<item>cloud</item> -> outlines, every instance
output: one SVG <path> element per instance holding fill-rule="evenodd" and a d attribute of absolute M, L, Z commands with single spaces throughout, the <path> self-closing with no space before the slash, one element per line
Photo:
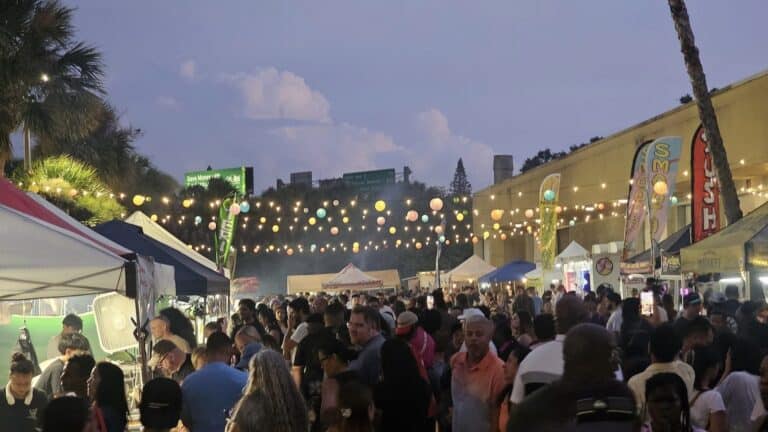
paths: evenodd
<path fill-rule="evenodd" d="M 155 103 L 161 107 L 172 110 L 177 110 L 181 109 L 181 105 L 179 101 L 173 97 L 169 96 L 160 96 L 156 98 Z"/>
<path fill-rule="evenodd" d="M 197 76 L 197 66 L 195 60 L 187 60 L 180 64 L 179 73 L 181 77 L 190 81 L 194 80 Z"/>
<path fill-rule="evenodd" d="M 239 89 L 244 100 L 243 115 L 248 118 L 256 120 L 291 120 L 324 123 L 331 123 L 330 105 L 327 99 L 319 92 L 310 88 L 302 77 L 288 71 L 279 71 L 273 67 L 263 69 L 251 74 L 243 73 L 225 76 L 224 80 Z"/>
<path fill-rule="evenodd" d="M 285 162 L 297 170 L 310 169 L 315 172 L 315 178 L 328 178 L 337 177 L 346 172 L 382 168 L 384 160 L 404 154 L 404 149 L 396 144 L 392 136 L 347 123 L 324 124 L 289 126 L 272 129 L 270 133 L 280 141 L 280 154 L 287 155 Z"/>
<path fill-rule="evenodd" d="M 410 149 L 409 161 L 412 165 L 415 177 L 426 180 L 433 184 L 448 184 L 451 180 L 458 159 L 462 158 L 470 181 L 477 187 L 488 183 L 488 179 L 492 177 L 492 162 L 494 151 L 490 146 L 482 142 L 456 134 L 451 131 L 447 117 L 439 109 L 431 108 L 415 115 L 415 124 L 418 136 L 423 140 L 419 147 Z"/>

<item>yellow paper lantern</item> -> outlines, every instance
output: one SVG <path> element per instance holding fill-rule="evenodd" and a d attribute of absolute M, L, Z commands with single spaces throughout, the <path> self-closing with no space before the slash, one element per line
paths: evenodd
<path fill-rule="evenodd" d="M 267 222 L 267 218 L 262 216 L 260 219 L 260 223 L 263 224 L 265 224 Z"/>
<path fill-rule="evenodd" d="M 437 197 L 436 197 L 431 200 L 429 204 L 431 209 L 436 212 L 442 210 L 443 206 L 443 202 L 441 198 Z"/>
<path fill-rule="evenodd" d="M 193 204 L 193 200 L 191 199 L 184 199 L 182 202 L 182 206 L 185 208 L 189 208 Z"/>
<path fill-rule="evenodd" d="M 488 231 L 484 231 L 486 232 L 483 232 L 483 239 L 488 239 L 490 237 L 490 233 Z"/>
<path fill-rule="evenodd" d="M 500 228 L 500 224 L 498 223 L 494 223 L 492 227 L 493 227 L 493 230 L 497 230 L 497 232 Z"/>
<path fill-rule="evenodd" d="M 385 201 L 381 200 L 379 200 L 375 202 L 374 207 L 378 212 L 382 212 L 386 209 L 386 205 Z"/>
<path fill-rule="evenodd" d="M 666 195 L 668 192 L 668 186 L 666 182 L 662 180 L 656 182 L 653 186 L 653 190 L 656 195 Z"/>
<path fill-rule="evenodd" d="M 273 225 L 272 228 L 272 232 L 275 233 L 279 232 L 280 228 L 279 225 Z"/>
<path fill-rule="evenodd" d="M 158 220 L 158 216 L 156 214 L 152 214 L 150 217 L 150 219 L 154 222 L 156 222 Z"/>
<path fill-rule="evenodd" d="M 342 218 L 342 222 L 345 224 L 349 223 L 349 217 L 345 216 Z"/>
<path fill-rule="evenodd" d="M 353 245 L 352 246 L 354 250 L 356 248 L 359 249 L 359 245 L 360 246 L 358 242 L 353 242 Z"/>
<path fill-rule="evenodd" d="M 147 198 L 142 195 L 135 195 L 132 200 L 132 201 L 135 206 L 139 206 L 143 205 Z"/>
<path fill-rule="evenodd" d="M 456 219 L 459 223 L 460 222 L 464 220 L 464 214 L 460 212 L 456 214 Z"/>
<path fill-rule="evenodd" d="M 397 230 L 394 226 L 393 226 L 389 228 L 389 233 L 393 235 L 396 234 Z"/>
<path fill-rule="evenodd" d="M 494 221 L 499 221 L 503 218 L 504 212 L 503 210 L 499 209 L 495 209 L 491 211 L 491 219 Z"/>
<path fill-rule="evenodd" d="M 317 221 L 315 217 L 310 217 L 308 220 L 309 225 L 315 226 L 313 225 L 315 225 Z"/>

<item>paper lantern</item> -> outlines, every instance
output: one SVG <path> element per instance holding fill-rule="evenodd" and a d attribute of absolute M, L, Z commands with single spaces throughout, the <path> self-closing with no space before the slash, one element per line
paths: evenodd
<path fill-rule="evenodd" d="M 311 216 L 308 220 L 309 225 L 315 226 L 313 225 L 315 225 L 317 221 L 316 218 L 312 217 Z"/>
<path fill-rule="evenodd" d="M 333 200 L 332 204 L 334 205 L 332 206 L 337 206 L 339 205 L 339 201 L 337 200 Z"/>
<path fill-rule="evenodd" d="M 418 219 L 418 212 L 414 210 L 409 210 L 406 215 L 406 220 L 410 222 L 416 222 Z"/>
<path fill-rule="evenodd" d="M 434 232 L 439 235 L 443 233 L 444 231 L 444 229 L 442 225 L 437 225 L 436 227 L 435 225 Z"/>
<path fill-rule="evenodd" d="M 429 222 L 429 218 L 428 215 L 425 214 L 421 216 L 421 220 L 423 223 L 427 223 Z"/>
<path fill-rule="evenodd" d="M 323 208 L 319 208 L 316 212 L 316 214 L 317 218 L 321 219 L 325 218 L 327 213 L 325 209 Z"/>
<path fill-rule="evenodd" d="M 494 231 L 495 229 L 497 232 L 500 228 L 500 224 L 498 223 L 494 223 L 492 227 Z"/>
<path fill-rule="evenodd" d="M 191 199 L 184 199 L 182 202 L 182 206 L 185 208 L 189 208 L 193 204 L 193 200 Z"/>
<path fill-rule="evenodd" d="M 389 233 L 393 235 L 396 234 L 397 230 L 396 227 L 393 226 L 389 228 Z"/>
<path fill-rule="evenodd" d="M 331 235 L 335 236 L 338 235 L 339 231 L 338 227 L 334 226 L 330 228 L 330 231 Z"/>
<path fill-rule="evenodd" d="M 666 182 L 662 180 L 656 182 L 653 186 L 653 190 L 656 195 L 666 195 L 668 191 L 668 186 Z"/>
<path fill-rule="evenodd" d="M 549 189 L 544 191 L 543 197 L 546 202 L 553 202 L 556 196 L 555 192 L 552 190 Z"/>
<path fill-rule="evenodd" d="M 441 235 L 440 237 L 439 235 L 438 241 L 441 243 L 445 243 L 445 236 Z"/>
<path fill-rule="evenodd" d="M 555 209 L 556 214 L 560 214 L 563 210 L 564 209 L 560 206 L 557 206 Z"/>
<path fill-rule="evenodd" d="M 382 216 L 379 216 L 376 221 L 377 223 L 377 225 L 382 226 L 386 223 L 386 219 Z"/>
<path fill-rule="evenodd" d="M 488 231 L 484 231 L 486 232 L 483 232 L 483 239 L 488 239 L 490 237 L 490 233 Z"/>
<path fill-rule="evenodd" d="M 502 233 L 500 237 L 502 241 L 503 239 L 503 241 L 506 240 L 507 240 L 508 236 L 507 238 L 507 234 L 503 233 Z"/>
<path fill-rule="evenodd" d="M 279 232 L 280 228 L 279 225 L 273 225 L 272 228 L 272 232 L 275 233 Z"/>
<path fill-rule="evenodd" d="M 345 216 L 342 218 L 342 222 L 345 224 L 349 223 L 349 217 Z"/>
<path fill-rule="evenodd" d="M 311 252 L 315 252 L 317 248 L 316 244 L 311 244 L 310 246 L 310 250 Z"/>
<path fill-rule="evenodd" d="M 471 241 L 472 241 L 473 244 L 477 244 L 479 241 L 478 237 L 474 236 L 473 236 Z"/>
<path fill-rule="evenodd" d="M 132 200 L 132 201 L 135 206 L 139 206 L 143 205 L 147 198 L 142 195 L 135 195 Z"/>
<path fill-rule="evenodd" d="M 150 218 L 153 222 L 156 222 L 158 220 L 158 216 L 156 214 L 152 214 Z"/>
<path fill-rule="evenodd" d="M 672 205 L 676 205 L 678 202 L 678 198 L 675 196 L 671 196 L 670 198 L 670 202 Z"/>
<path fill-rule="evenodd" d="M 442 210 L 443 206 L 443 202 L 441 198 L 437 197 L 436 197 L 431 200 L 429 204 L 431 209 L 436 212 Z"/>
<path fill-rule="evenodd" d="M 386 204 L 385 201 L 381 200 L 379 200 L 375 202 L 374 206 L 375 210 L 379 212 L 383 212 L 386 208 Z"/>
<path fill-rule="evenodd" d="M 200 225 L 198 224 L 202 223 L 202 217 L 200 216 L 195 216 L 194 220 L 194 224 L 196 225 Z"/>
<path fill-rule="evenodd" d="M 532 225 L 531 227 L 530 225 L 526 227 L 526 229 L 528 233 L 532 233 L 533 227 L 532 229 Z"/>
<path fill-rule="evenodd" d="M 244 201 L 240 203 L 240 211 L 243 213 L 248 213 L 250 210 L 250 204 L 246 201 Z"/>
<path fill-rule="evenodd" d="M 208 229 L 212 231 L 216 230 L 217 225 L 216 224 L 216 223 L 212 221 L 208 225 Z"/>
<path fill-rule="evenodd" d="M 531 218 L 534 216 L 534 210 L 530 209 L 527 209 L 525 212 L 525 217 L 530 219 Z"/>
<path fill-rule="evenodd" d="M 294 254 L 294 250 L 292 248 L 288 248 L 286 252 L 286 253 L 288 256 L 292 256 Z"/>
<path fill-rule="evenodd" d="M 321 247 L 320 249 L 320 253 L 325 253 L 325 247 Z"/>
<path fill-rule="evenodd" d="M 421 242 L 416 242 L 415 247 L 418 250 L 420 250 L 423 246 Z"/>
<path fill-rule="evenodd" d="M 603 210 L 605 207 L 604 203 L 598 203 L 597 205 L 597 209 L 599 210 Z"/>
<path fill-rule="evenodd" d="M 571 227 L 575 225 L 575 221 L 571 220 L 569 223 L 569 227 L 570 225 Z"/>
<path fill-rule="evenodd" d="M 456 219 L 458 222 L 462 222 L 464 219 L 464 214 L 462 213 L 457 213 L 456 215 Z"/>
<path fill-rule="evenodd" d="M 491 211 L 491 219 L 494 221 L 499 221 L 503 218 L 504 212 L 502 209 L 495 209 Z"/>
<path fill-rule="evenodd" d="M 240 205 L 236 203 L 234 203 L 229 207 L 229 211 L 230 215 L 238 215 L 240 212 Z"/>

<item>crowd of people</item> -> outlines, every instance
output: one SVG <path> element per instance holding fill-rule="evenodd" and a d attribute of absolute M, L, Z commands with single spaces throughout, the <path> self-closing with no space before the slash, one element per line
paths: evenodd
<path fill-rule="evenodd" d="M 580 294 L 554 286 L 540 294 L 534 288 L 482 293 L 470 287 L 455 293 L 341 293 L 240 300 L 231 320 L 207 323 L 199 347 L 190 322 L 176 309 L 165 309 L 150 325 L 154 341 L 150 363 L 155 377 L 145 384 L 138 403 L 141 423 L 146 431 L 238 432 L 515 431 L 768 431 L 768 307 L 761 303 L 739 300 L 739 288 L 730 286 L 723 292 L 685 293 L 680 310 L 675 309 L 672 294 L 650 279 L 644 292 L 652 293 L 654 304 L 650 311 L 642 310 L 639 294 L 623 298 L 606 285 Z M 21 353 L 14 354 L 5 398 L 0 399 L 0 423 L 14 431 L 124 431 L 129 420 L 123 371 L 110 362 L 94 362 L 88 343 L 68 318 L 57 345 L 58 356 L 31 387 L 34 365 Z"/>

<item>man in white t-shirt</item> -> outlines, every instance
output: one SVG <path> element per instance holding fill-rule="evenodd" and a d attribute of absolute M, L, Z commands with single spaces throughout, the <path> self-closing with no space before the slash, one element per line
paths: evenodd
<path fill-rule="evenodd" d="M 565 339 L 565 334 L 572 328 L 579 324 L 586 322 L 588 318 L 588 313 L 581 299 L 573 295 L 564 295 L 555 306 L 556 326 L 557 334 L 555 340 L 540 345 L 527 356 L 520 365 L 515 379 L 510 400 L 511 404 L 520 404 L 525 396 L 540 388 L 557 380 L 562 376 L 564 368 L 563 351 L 563 343 Z"/>
<path fill-rule="evenodd" d="M 306 320 L 310 313 L 310 308 L 309 303 L 305 297 L 298 297 L 290 302 L 288 306 L 288 317 L 289 329 L 282 346 L 284 357 L 292 363 L 297 346 L 309 333 Z"/>

